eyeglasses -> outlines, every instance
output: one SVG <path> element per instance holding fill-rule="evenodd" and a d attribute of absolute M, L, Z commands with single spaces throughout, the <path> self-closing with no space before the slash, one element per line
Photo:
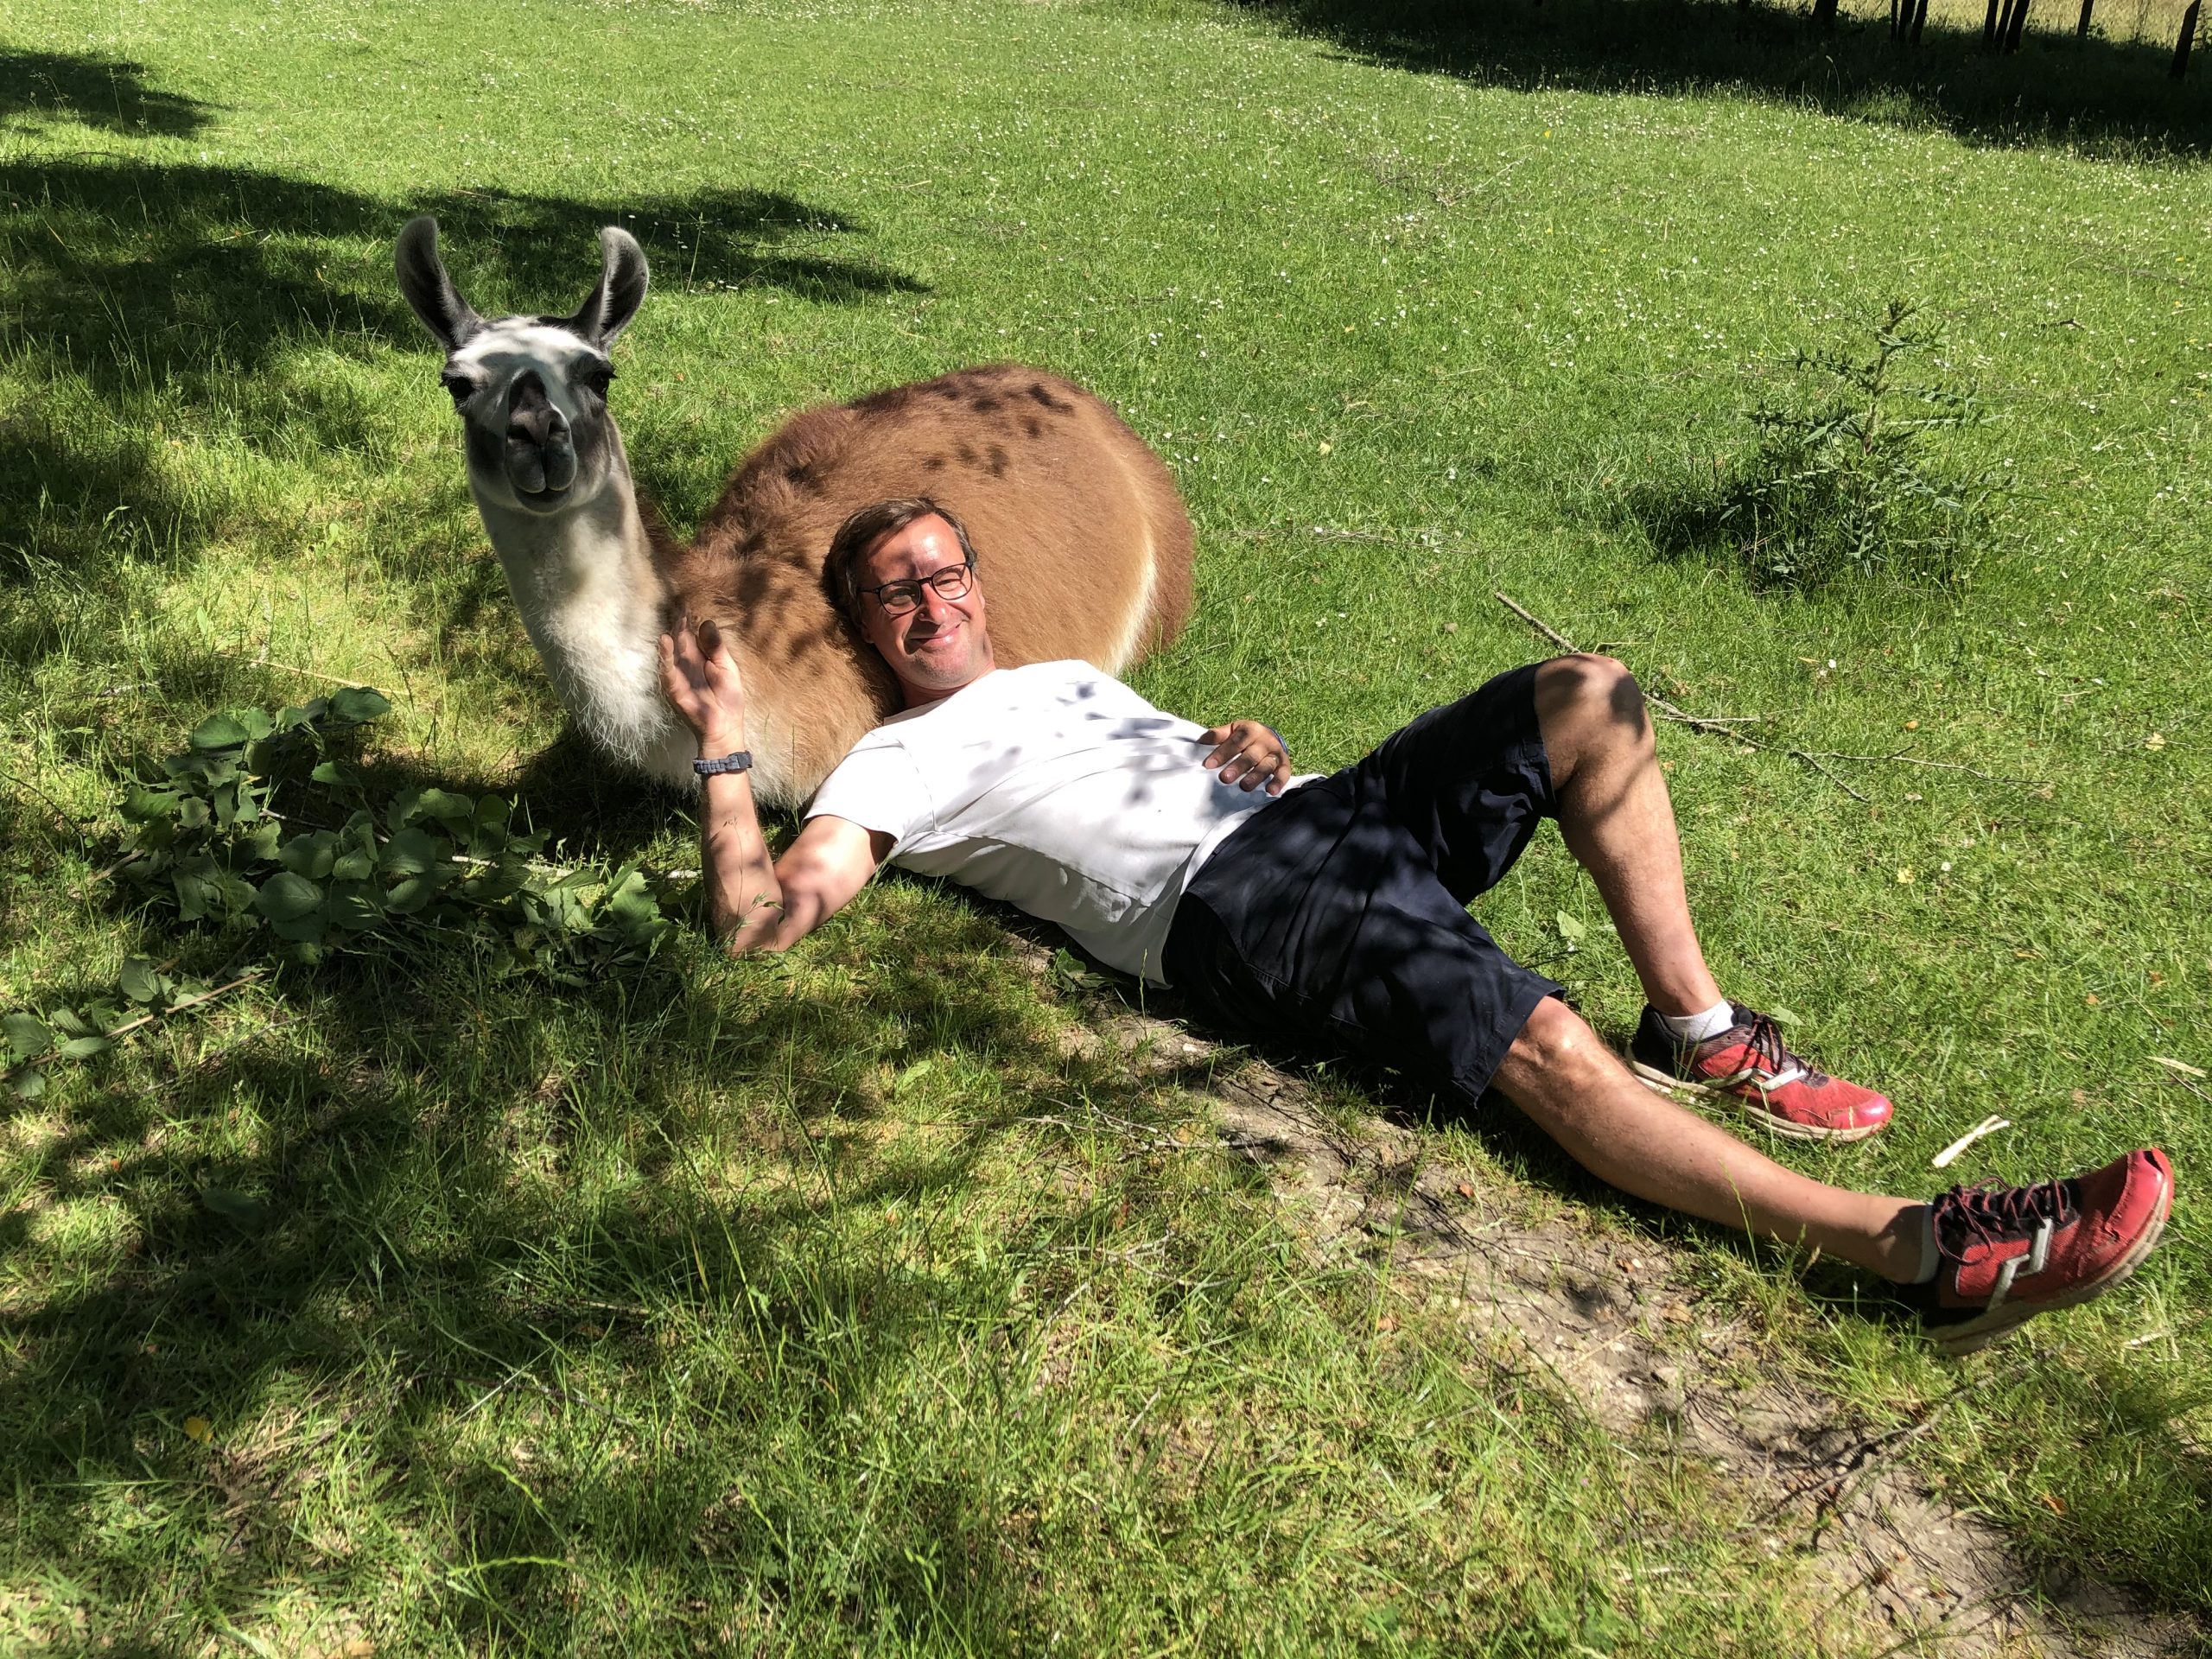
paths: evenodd
<path fill-rule="evenodd" d="M 899 579 L 872 588 L 855 589 L 857 594 L 873 596 L 887 616 L 901 616 L 915 611 L 921 604 L 921 592 L 925 584 L 947 601 L 964 598 L 972 588 L 973 562 L 965 560 L 960 563 L 942 568 L 925 577 Z"/>

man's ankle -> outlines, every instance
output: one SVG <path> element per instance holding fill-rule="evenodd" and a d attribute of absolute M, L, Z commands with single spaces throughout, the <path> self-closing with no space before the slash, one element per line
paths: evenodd
<path fill-rule="evenodd" d="M 1709 1007 L 1679 1014 L 1662 1012 L 1655 1006 L 1654 1012 L 1670 1036 L 1685 1045 L 1699 1043 L 1728 1030 L 1734 1023 L 1732 1005 L 1725 999 Z"/>
<path fill-rule="evenodd" d="M 1935 1233 L 1933 1206 L 1923 1203 L 1904 1203 L 1875 1241 L 1882 1260 L 1870 1266 L 1902 1289 L 1910 1290 L 1932 1285 L 1941 1272 L 1942 1261 Z"/>

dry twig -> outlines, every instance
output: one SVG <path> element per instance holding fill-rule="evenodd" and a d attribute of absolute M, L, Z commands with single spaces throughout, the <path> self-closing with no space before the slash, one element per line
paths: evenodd
<path fill-rule="evenodd" d="M 264 969 L 251 970 L 214 988 L 182 1000 L 165 1008 L 148 1013 L 103 1033 L 109 1040 L 114 1040 L 162 1019 L 206 1003 L 264 976 Z"/>
<path fill-rule="evenodd" d="M 1645 690 L 1645 701 L 1659 717 L 1716 735 L 1725 736 L 1754 748 L 1770 747 L 1732 728 L 1737 725 L 1763 722 L 1765 715 L 1712 717 L 1694 716 L 1666 699 Z M 1564 635 L 1502 591 L 1495 591 L 1494 597 L 1564 652 L 1580 655 L 1580 648 Z"/>
<path fill-rule="evenodd" d="M 47 805 L 68 832 L 75 836 L 80 845 L 86 840 L 82 825 L 84 821 L 78 818 L 45 790 L 11 772 L 0 772 L 0 779 L 7 782 Z"/>
<path fill-rule="evenodd" d="M 211 652 L 210 655 L 253 666 L 286 672 L 318 680 L 344 688 L 352 689 L 362 687 L 365 683 L 354 677 L 338 677 L 323 671 L 269 660 L 264 656 L 248 657 L 239 652 Z"/>
<path fill-rule="evenodd" d="M 2038 785 L 2044 780 L 2002 777 L 1961 763 L 1934 760 L 1898 752 L 1885 755 L 1870 755 L 1831 752 L 1809 752 L 1793 750 L 1792 753 L 1807 760 L 1832 760 L 1876 764 L 1890 763 L 1910 765 L 1928 768 L 1958 772 L 1990 782 L 2029 786 Z"/>
<path fill-rule="evenodd" d="M 1929 760 L 1900 753 L 1885 755 L 1866 755 L 1828 751 L 1813 751 L 1763 742 L 1735 728 L 1738 725 L 1762 722 L 1767 716 L 1694 716 L 1646 689 L 1644 699 L 1657 716 L 1707 734 L 1726 737 L 1752 750 L 1779 753 L 1806 764 L 1855 800 L 1865 803 L 1870 798 L 1822 762 L 1831 760 L 1877 764 L 1895 763 L 1960 772 L 1991 782 L 2029 786 L 2037 780 L 2003 778 L 1964 764 Z M 1493 596 L 1551 642 L 1569 653 L 1579 650 L 1566 636 L 1500 590 Z"/>

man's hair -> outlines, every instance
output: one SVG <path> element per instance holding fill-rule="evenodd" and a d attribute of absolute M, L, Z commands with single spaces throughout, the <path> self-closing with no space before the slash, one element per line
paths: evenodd
<path fill-rule="evenodd" d="M 973 566 L 976 556 L 966 527 L 950 510 L 925 496 L 881 500 L 864 506 L 847 518 L 833 537 L 827 559 L 827 574 L 836 602 L 855 624 L 859 623 L 860 579 L 865 558 L 881 540 L 925 517 L 938 517 L 950 527 L 967 562 Z"/>

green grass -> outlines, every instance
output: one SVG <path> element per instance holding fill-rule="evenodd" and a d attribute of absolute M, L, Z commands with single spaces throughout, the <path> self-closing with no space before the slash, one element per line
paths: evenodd
<path fill-rule="evenodd" d="M 582 853 L 692 862 L 681 817 L 580 763 L 481 541 L 430 351 L 391 283 L 391 241 L 410 213 L 436 210 L 461 285 L 484 308 L 567 309 L 589 284 L 598 223 L 638 230 L 656 270 L 613 397 L 642 479 L 681 523 L 702 512 L 731 461 L 794 407 L 983 359 L 1043 362 L 1109 395 L 1174 464 L 1201 529 L 1199 613 L 1138 683 L 1168 707 L 1275 722 L 1302 766 L 1340 765 L 1418 709 L 1542 648 L 1491 595 L 1499 588 L 1698 713 L 1768 714 L 1759 753 L 1670 729 L 1662 736 L 1709 952 L 1737 994 L 1796 1010 L 1813 1052 L 1901 1101 L 1877 1143 L 1785 1155 L 1832 1179 L 1924 1193 L 1931 1153 L 1992 1109 L 2015 1122 L 1955 1173 L 2023 1179 L 2158 1141 L 2182 1171 L 2169 1242 L 2131 1288 L 1982 1358 L 1919 1465 L 2045 1560 L 2128 1579 L 2201 1618 L 2207 1597 L 2206 1100 L 2147 1057 L 2211 1065 L 2205 398 L 2212 377 L 2202 86 L 2170 91 L 2115 41 L 2091 75 L 2054 43 L 1987 68 L 1940 39 L 1902 79 L 1857 35 L 1821 74 L 1787 20 L 1670 8 L 1609 68 L 1574 45 L 1594 16 L 1441 41 L 1193 5 L 340 5 L 29 4 L 10 12 L 0 140 L 0 977 L 10 1006 L 99 989 L 130 950 L 212 969 L 229 950 L 130 913 L 102 883 L 119 778 L 213 708 L 365 678 L 395 696 L 398 764 L 459 788 L 517 790 Z M 687 936 L 643 972 L 581 992 L 372 960 L 281 978 L 67 1075 L 0 1132 L 0 1418 L 13 1497 L 0 1512 L 0 1644 L 200 1652 L 774 1650 L 1711 1652 L 1879 1648 L 1737 1529 L 1745 1500 L 1655 1440 L 1625 1446 L 1419 1308 L 1402 1309 L 1376 1262 L 1318 1259 L 1255 1175 L 1207 1150 L 1195 1077 L 1085 1045 L 1086 1005 L 956 896 L 891 881 L 786 963 L 728 966 Z M 1847 581 L 1812 596 L 1753 593 L 1725 563 L 1661 559 L 1618 510 L 1624 489 L 1746 447 L 1745 408 L 1796 347 L 1856 344 L 1895 295 L 1915 296 L 1998 418 L 1964 447 L 2014 482 L 2007 534 L 1952 588 Z M 1822 1381 L 1891 1423 L 1958 1386 L 1898 1328 L 1859 1319 L 1830 1270 L 1777 1297 L 1737 1243 L 1597 1195 L 1511 1125 L 1432 1123 L 1423 1137 L 1519 1202 L 1593 1204 L 1612 1226 L 1679 1236 L 1777 1372 Z M 1637 997 L 1588 885 L 1547 841 L 1478 913 L 1618 1033 Z M 1973 767 L 1828 761 L 1866 801 L 1777 750 L 1792 747 Z M 200 1200 L 215 1185 L 269 1202 L 250 1236 Z M 1560 912 L 1592 925 L 1564 957 Z"/>

